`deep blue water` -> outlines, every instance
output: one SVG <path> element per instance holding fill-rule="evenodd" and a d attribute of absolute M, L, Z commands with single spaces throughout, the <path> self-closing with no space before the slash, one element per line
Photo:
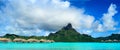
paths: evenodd
<path fill-rule="evenodd" d="M 63 42 L 59 43 L 61 42 L 57 43 L 12 43 L 14 42 L 4 43 L 0 42 L 0 50 L 120 50 L 120 43 L 86 43 L 88 42 L 82 43 L 61 43 Z"/>

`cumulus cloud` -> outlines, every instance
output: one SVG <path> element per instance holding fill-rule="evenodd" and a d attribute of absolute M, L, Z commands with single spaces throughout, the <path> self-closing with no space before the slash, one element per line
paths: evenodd
<path fill-rule="evenodd" d="M 58 30 L 65 26 L 69 23 L 71 23 L 75 29 L 80 30 L 80 32 L 85 33 L 87 32 L 87 34 L 91 33 L 95 30 L 102 31 L 105 29 L 103 28 L 107 28 L 107 30 L 111 30 L 115 29 L 114 27 L 116 24 L 112 17 L 117 13 L 116 9 L 115 11 L 116 5 L 112 4 L 109 8 L 107 13 L 104 14 L 102 20 L 103 20 L 103 24 L 100 24 L 98 20 L 98 22 L 94 22 L 95 20 L 94 16 L 88 15 L 89 14 L 84 14 L 84 11 L 86 10 L 76 8 L 70 5 L 70 2 L 66 1 L 58 0 L 7 0 L 6 6 L 2 7 L 2 10 L 0 10 L 1 13 L 0 14 L 2 18 L 1 19 L 5 19 L 5 21 L 7 21 L 8 25 L 7 25 L 3 28 L 7 28 L 5 30 L 12 33 L 19 34 L 24 33 L 21 35 L 47 35 L 50 33 L 48 32 L 53 32 Z M 2 22 L 2 23 L 6 23 L 7 22 Z M 4 20 L 0 20 L 2 21 Z"/>
<path fill-rule="evenodd" d="M 117 24 L 116 20 L 115 22 L 113 18 L 114 16 L 117 12 L 116 8 L 118 7 L 114 4 L 111 4 L 109 8 L 108 7 L 108 12 L 103 14 L 102 21 L 102 25 L 98 20 L 96 24 L 98 24 L 98 26 L 96 30 L 100 32 L 106 31 L 109 30 L 115 30 L 117 28 L 115 27 Z"/>

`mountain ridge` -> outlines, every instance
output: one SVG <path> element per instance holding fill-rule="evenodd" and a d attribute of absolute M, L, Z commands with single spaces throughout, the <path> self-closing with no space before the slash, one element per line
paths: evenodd
<path fill-rule="evenodd" d="M 73 28 L 71 23 L 68 24 L 68 25 L 64 27 L 60 30 L 55 33 L 51 33 L 48 37 L 50 39 L 60 42 L 78 42 L 82 41 L 85 42 L 90 41 L 88 42 L 93 41 L 95 41 L 95 39 L 88 35 L 82 34 L 81 34 L 78 32 Z M 85 39 L 87 40 L 84 40 Z"/>
<path fill-rule="evenodd" d="M 67 23 L 69 24 L 67 25 L 56 32 L 55 33 L 51 33 L 47 36 L 21 36 L 13 34 L 7 34 L 1 37 L 4 38 L 11 38 L 9 39 L 14 40 L 16 38 L 29 39 L 45 39 L 54 40 L 56 42 L 120 42 L 120 37 L 119 39 L 120 35 L 120 34 L 113 34 L 109 36 L 105 37 L 102 37 L 94 38 L 89 35 L 85 34 L 81 34 L 78 32 L 73 28 L 71 23 Z"/>

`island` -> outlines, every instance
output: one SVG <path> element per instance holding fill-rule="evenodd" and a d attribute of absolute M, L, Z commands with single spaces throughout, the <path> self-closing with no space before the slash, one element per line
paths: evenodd
<path fill-rule="evenodd" d="M 51 33 L 47 36 L 23 36 L 12 34 L 7 34 L 1 37 L 0 36 L 0 41 L 5 42 L 24 42 L 22 43 L 28 42 L 26 43 L 33 42 L 51 42 L 49 43 L 54 42 L 120 42 L 120 37 L 119 39 L 120 35 L 120 34 L 113 34 L 110 36 L 104 37 L 100 37 L 96 38 L 92 37 L 89 35 L 85 34 L 81 34 L 78 32 L 73 28 L 71 23 L 68 23 L 68 25 L 62 28 L 58 31 L 54 33 Z"/>

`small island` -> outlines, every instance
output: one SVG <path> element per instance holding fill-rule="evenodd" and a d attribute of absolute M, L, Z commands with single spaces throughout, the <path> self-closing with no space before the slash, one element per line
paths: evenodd
<path fill-rule="evenodd" d="M 102 37 L 94 38 L 89 35 L 83 34 L 81 34 L 78 32 L 73 28 L 71 23 L 68 24 L 68 25 L 62 28 L 60 29 L 62 30 L 60 30 L 55 33 L 51 33 L 47 36 L 21 36 L 13 34 L 7 34 L 1 37 L 0 36 L 0 41 L 5 42 L 21 42 L 25 43 L 36 42 L 40 42 L 45 43 L 43 42 L 47 43 L 46 42 L 50 43 L 55 42 L 120 42 L 120 37 L 119 39 L 120 35 L 120 34 L 113 34 L 110 36 L 106 37 Z"/>

